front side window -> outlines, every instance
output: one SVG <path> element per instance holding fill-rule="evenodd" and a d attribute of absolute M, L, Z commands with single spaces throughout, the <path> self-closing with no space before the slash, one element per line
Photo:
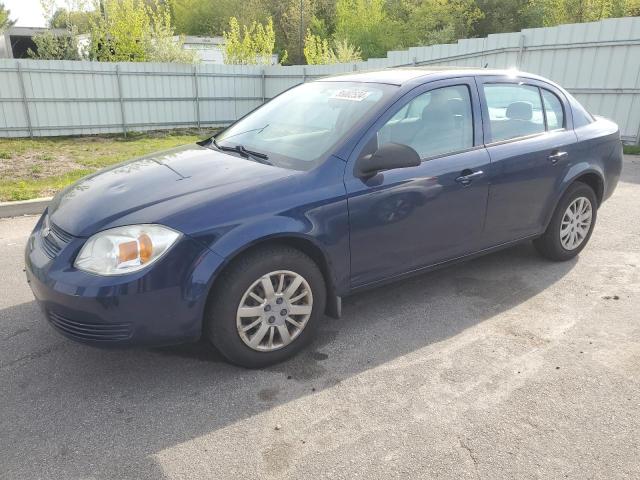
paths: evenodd
<path fill-rule="evenodd" d="M 397 143 L 407 145 L 416 150 L 422 159 L 469 149 L 473 146 L 473 120 L 470 93 L 467 86 L 459 85 L 431 90 L 416 97 L 398 111 L 377 133 L 377 148 L 387 143 Z"/>
<path fill-rule="evenodd" d="M 309 170 L 326 159 L 335 145 L 345 136 L 351 134 L 353 126 L 368 117 L 382 104 L 397 91 L 397 86 L 382 84 L 350 82 L 324 82 L 320 81 L 303 84 L 280 95 L 236 123 L 216 136 L 215 140 L 220 147 L 233 148 L 240 147 L 266 155 L 268 162 L 281 167 L 303 170 Z"/>
<path fill-rule="evenodd" d="M 533 86 L 521 84 L 484 84 L 483 87 L 489 113 L 490 131 L 490 141 L 495 142 L 545 132 L 544 114 L 539 89 Z"/>

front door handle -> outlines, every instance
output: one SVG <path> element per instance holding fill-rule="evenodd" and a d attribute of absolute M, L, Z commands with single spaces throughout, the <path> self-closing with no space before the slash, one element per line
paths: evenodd
<path fill-rule="evenodd" d="M 475 177 L 476 178 L 481 176 L 485 173 L 481 170 L 477 170 L 479 171 L 471 172 L 470 170 L 466 170 L 462 172 L 463 174 L 455 179 L 456 181 L 457 182 L 465 186 L 469 185 Z M 466 173 L 466 172 L 470 172 L 471 173 Z"/>
<path fill-rule="evenodd" d="M 548 160 L 550 160 L 552 164 L 556 164 L 559 160 L 568 156 L 568 153 L 565 151 L 556 151 L 548 156 Z"/>

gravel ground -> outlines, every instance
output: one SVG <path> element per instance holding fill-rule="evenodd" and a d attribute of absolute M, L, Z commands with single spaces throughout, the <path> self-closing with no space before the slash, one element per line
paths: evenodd
<path fill-rule="evenodd" d="M 503 478 L 640 478 L 640 157 L 628 157 L 616 194 L 600 209 L 597 227 L 589 245 L 577 260 L 557 265 L 540 259 L 528 244 L 344 300 L 344 319 L 327 319 L 315 344 L 306 352 L 284 364 L 261 371 L 247 371 L 227 365 L 203 345 L 146 350 L 101 351 L 60 338 L 44 321 L 23 278 L 23 246 L 35 218 L 0 219 L 0 478 L 112 479 L 285 478 L 379 479 L 402 478 L 498 479 Z"/>

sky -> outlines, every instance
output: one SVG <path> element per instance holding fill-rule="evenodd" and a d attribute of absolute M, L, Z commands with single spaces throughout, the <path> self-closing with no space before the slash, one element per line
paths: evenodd
<path fill-rule="evenodd" d="M 45 22 L 44 13 L 41 5 L 40 0 L 2 0 L 5 6 L 10 12 L 10 18 L 17 21 L 15 26 L 36 27 L 41 27 L 45 26 Z M 66 1 L 62 0 L 55 0 L 56 7 L 63 7 L 66 5 Z"/>

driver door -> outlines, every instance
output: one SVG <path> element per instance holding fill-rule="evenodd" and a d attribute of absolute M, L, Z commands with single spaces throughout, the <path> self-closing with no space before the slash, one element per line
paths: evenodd
<path fill-rule="evenodd" d="M 355 148 L 346 170 L 345 183 L 347 189 L 350 224 L 351 282 L 354 289 L 477 251 L 485 219 L 490 161 L 483 144 L 479 102 L 475 80 L 470 77 L 425 84 L 406 94 L 376 122 Z M 379 147 L 389 142 L 406 144 L 417 151 L 423 161 L 419 166 L 383 171 L 367 178 L 360 178 L 353 172 L 357 159 L 376 151 Z"/>

